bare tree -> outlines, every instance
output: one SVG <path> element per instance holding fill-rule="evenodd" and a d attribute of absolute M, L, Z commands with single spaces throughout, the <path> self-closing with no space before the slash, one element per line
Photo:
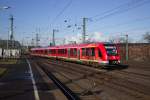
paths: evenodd
<path fill-rule="evenodd" d="M 110 37 L 109 40 L 109 42 L 116 43 L 125 43 L 126 42 L 125 37 Z"/>
<path fill-rule="evenodd" d="M 150 32 L 146 32 L 143 36 L 143 38 L 146 42 L 150 43 Z"/>

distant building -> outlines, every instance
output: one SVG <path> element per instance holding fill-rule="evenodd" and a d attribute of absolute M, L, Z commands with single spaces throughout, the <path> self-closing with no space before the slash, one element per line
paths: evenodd
<path fill-rule="evenodd" d="M 19 58 L 21 54 L 21 46 L 19 42 L 17 41 L 4 40 L 0 40 L 0 58 Z"/>

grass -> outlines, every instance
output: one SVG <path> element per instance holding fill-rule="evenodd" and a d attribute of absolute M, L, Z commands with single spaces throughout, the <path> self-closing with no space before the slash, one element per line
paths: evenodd
<path fill-rule="evenodd" d="M 15 59 L 0 59 L 0 64 L 16 64 L 17 62 L 17 60 Z"/>
<path fill-rule="evenodd" d="M 0 77 L 4 75 L 3 74 L 8 70 L 5 68 L 0 68 Z"/>

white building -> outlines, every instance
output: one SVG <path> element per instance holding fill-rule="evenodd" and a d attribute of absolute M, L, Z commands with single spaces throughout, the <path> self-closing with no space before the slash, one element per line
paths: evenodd
<path fill-rule="evenodd" d="M 11 42 L 13 41 L 8 40 L 10 41 L 4 40 L 0 40 L 0 58 L 19 58 L 21 55 L 21 46 L 19 42 L 17 41 L 15 41 Z M 13 46 L 12 45 L 13 42 Z"/>
<path fill-rule="evenodd" d="M 2 58 L 2 48 L 0 48 L 0 58 Z"/>

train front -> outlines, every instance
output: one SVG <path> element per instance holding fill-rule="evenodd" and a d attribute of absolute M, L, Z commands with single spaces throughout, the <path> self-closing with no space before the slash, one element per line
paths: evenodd
<path fill-rule="evenodd" d="M 106 50 L 107 56 L 107 60 L 108 60 L 110 65 L 115 64 L 120 64 L 120 57 L 117 46 L 114 44 L 104 44 L 104 46 Z"/>

